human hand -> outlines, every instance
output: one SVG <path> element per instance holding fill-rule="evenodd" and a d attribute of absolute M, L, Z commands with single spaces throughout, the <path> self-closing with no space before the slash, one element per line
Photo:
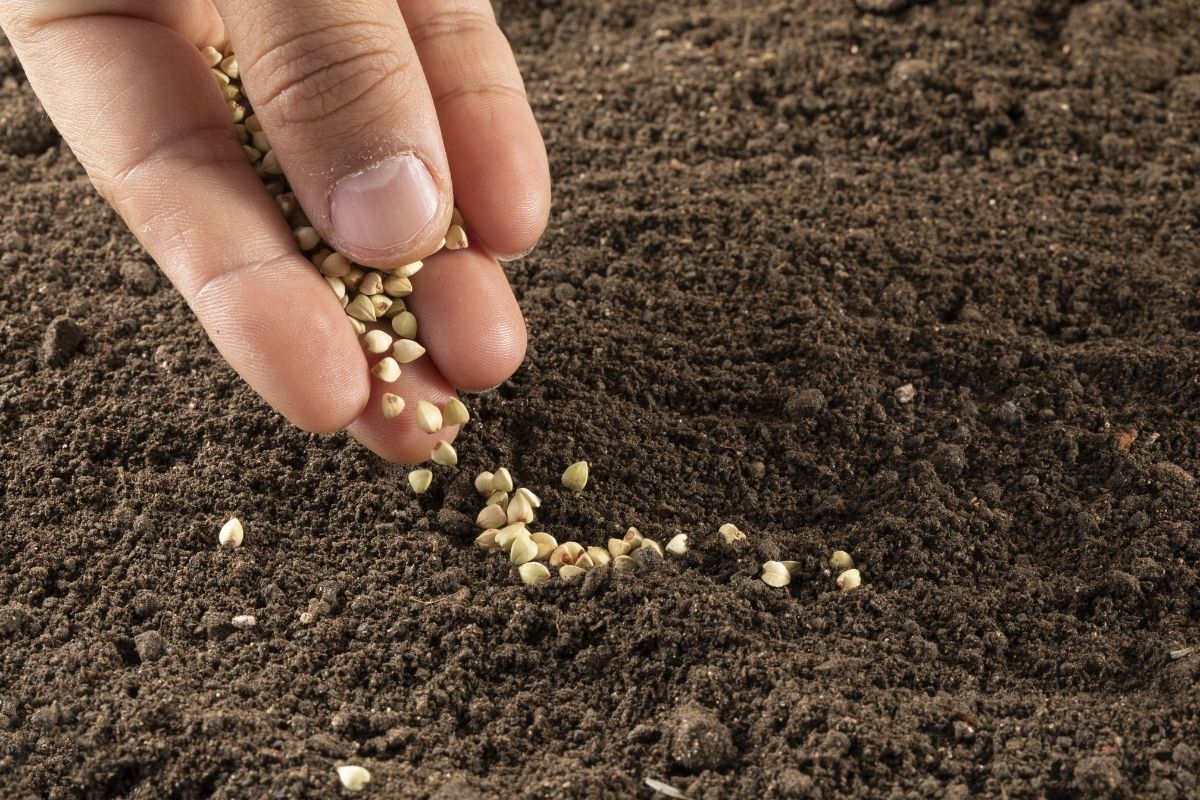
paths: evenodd
<path fill-rule="evenodd" d="M 241 70 L 241 80 L 293 189 L 316 230 L 350 259 L 371 266 L 398 266 L 435 251 L 456 203 L 468 225 L 472 248 L 436 254 L 416 276 L 407 303 L 421 321 L 420 338 L 429 355 L 405 366 L 399 381 L 384 388 L 405 398 L 411 410 L 420 398 L 442 405 L 458 388 L 477 391 L 503 382 L 524 359 L 526 332 L 519 308 L 494 253 L 516 257 L 533 246 L 545 227 L 551 194 L 546 156 L 513 55 L 484 0 L 3 0 L 0 21 L 47 111 L 93 181 L 187 300 L 222 355 L 274 408 L 305 430 L 327 432 L 348 426 L 355 437 L 386 459 L 407 462 L 425 461 L 438 438 L 453 439 L 454 429 L 425 435 L 408 414 L 385 419 L 360 345 L 334 295 L 302 252 L 233 134 L 227 107 L 198 48 L 221 42 L 227 29 Z"/>

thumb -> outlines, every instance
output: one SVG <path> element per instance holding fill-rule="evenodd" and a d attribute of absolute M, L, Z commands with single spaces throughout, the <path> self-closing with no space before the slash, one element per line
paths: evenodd
<path fill-rule="evenodd" d="M 215 0 L 238 56 L 243 84 L 280 165 L 314 227 L 340 251 L 361 264 L 391 268 L 417 260 L 436 250 L 449 224 L 452 207 L 450 180 L 437 115 L 419 60 L 395 0 L 362 0 L 352 3 L 331 3 L 326 0 Z"/>

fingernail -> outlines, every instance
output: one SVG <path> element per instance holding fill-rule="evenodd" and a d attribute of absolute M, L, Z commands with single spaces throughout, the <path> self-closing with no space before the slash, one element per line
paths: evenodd
<path fill-rule="evenodd" d="M 438 209 L 438 190 L 433 178 L 422 161 L 411 153 L 389 158 L 337 182 L 331 194 L 331 216 L 334 229 L 342 244 L 349 249 L 385 251 L 407 243 L 427 225 Z"/>

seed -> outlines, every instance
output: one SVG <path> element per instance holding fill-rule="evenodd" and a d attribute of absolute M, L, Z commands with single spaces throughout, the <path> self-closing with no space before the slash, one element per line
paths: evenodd
<path fill-rule="evenodd" d="M 262 155 L 262 170 L 269 175 L 283 175 L 283 170 L 277 155 L 273 149 Z"/>
<path fill-rule="evenodd" d="M 832 553 L 829 562 L 831 567 L 837 571 L 842 572 L 854 568 L 855 565 L 852 557 L 848 552 L 841 550 L 837 550 Z"/>
<path fill-rule="evenodd" d="M 532 507 L 524 496 L 519 494 L 515 494 L 510 499 L 506 510 L 509 523 L 530 523 L 534 521 L 535 517 L 534 512 Z"/>
<path fill-rule="evenodd" d="M 340 300 L 346 299 L 346 289 L 344 284 L 340 278 L 325 276 L 325 280 L 334 292 L 336 297 Z"/>
<path fill-rule="evenodd" d="M 245 117 L 246 111 L 245 107 L 235 100 L 227 100 L 226 103 L 228 111 L 230 115 L 231 122 L 235 124 L 243 121 Z"/>
<path fill-rule="evenodd" d="M 393 303 L 392 299 L 382 294 L 369 295 L 370 301 L 376 313 L 377 319 L 385 318 L 386 314 L 390 309 Z"/>
<path fill-rule="evenodd" d="M 650 539 L 644 539 L 638 549 L 639 554 L 640 553 L 647 550 L 654 550 L 660 557 L 663 556 L 663 549 L 658 543 Z"/>
<path fill-rule="evenodd" d="M 401 338 L 395 342 L 393 354 L 397 361 L 402 364 L 407 364 L 415 361 L 425 354 L 426 349 L 414 340 Z"/>
<path fill-rule="evenodd" d="M 673 537 L 667 544 L 665 550 L 675 555 L 682 555 L 686 553 L 687 549 L 687 534 L 680 533 Z"/>
<path fill-rule="evenodd" d="M 351 264 L 342 254 L 334 252 L 325 257 L 323 261 L 319 264 L 319 270 L 325 275 L 335 277 L 342 277 L 348 274 L 352 268 Z"/>
<path fill-rule="evenodd" d="M 349 298 L 343 295 L 339 300 L 341 308 L 344 310 L 350 302 Z M 355 323 L 356 327 L 362 325 L 362 323 L 356 320 L 351 320 L 351 322 Z M 363 327 L 363 332 L 365 332 L 365 326 L 361 326 Z M 347 319 L 351 319 L 348 316 Z"/>
<path fill-rule="evenodd" d="M 592 546 L 587 548 L 586 553 L 595 566 L 603 566 L 612 562 L 612 558 L 611 554 L 606 549 L 598 547 Z"/>
<path fill-rule="evenodd" d="M 493 528 L 484 531 L 476 537 L 475 541 L 476 545 L 482 549 L 487 551 L 500 549 L 497 539 L 498 530 Z"/>
<path fill-rule="evenodd" d="M 460 426 L 466 424 L 470 418 L 468 408 L 457 398 L 452 398 L 443 406 L 443 418 L 446 425 L 453 426 Z"/>
<path fill-rule="evenodd" d="M 623 538 L 624 541 L 630 544 L 630 550 L 633 551 L 641 547 L 644 540 L 644 538 L 640 532 L 636 527 L 630 527 L 627 530 Z"/>
<path fill-rule="evenodd" d="M 445 466 L 455 466 L 458 462 L 457 453 L 451 444 L 445 440 L 441 440 L 435 446 L 431 453 L 431 459 L 437 464 Z"/>
<path fill-rule="evenodd" d="M 478 517 L 475 517 L 475 527 L 481 528 L 485 530 L 489 528 L 502 528 L 509 523 L 509 519 L 500 505 L 492 505 L 484 506 L 484 510 L 480 511 Z"/>
<path fill-rule="evenodd" d="M 264 132 L 259 131 L 250 133 L 251 141 L 255 149 L 264 154 L 272 149 L 268 137 Z"/>
<path fill-rule="evenodd" d="M 360 336 L 365 334 L 366 328 L 364 324 L 360 321 L 351 317 L 347 317 L 347 319 L 350 323 L 356 334 Z M 346 306 L 344 302 L 343 306 L 344 310 Z"/>
<path fill-rule="evenodd" d="M 787 569 L 789 575 L 795 576 L 801 571 L 801 564 L 799 561 L 789 560 L 779 562 Z"/>
<path fill-rule="evenodd" d="M 517 489 L 515 493 L 523 495 L 529 502 L 532 508 L 536 509 L 541 507 L 541 499 L 529 489 L 523 487 Z"/>
<path fill-rule="evenodd" d="M 230 81 L 230 76 L 215 68 L 214 67 L 211 71 L 218 84 L 222 88 L 229 85 Z"/>
<path fill-rule="evenodd" d="M 490 493 L 485 502 L 488 505 L 495 504 L 507 509 L 509 498 L 508 493 L 499 491 Z"/>
<path fill-rule="evenodd" d="M 357 267 L 352 266 L 348 272 L 343 276 L 343 280 L 348 289 L 356 291 L 365 276 L 365 272 Z"/>
<path fill-rule="evenodd" d="M 550 573 L 546 566 L 537 561 L 532 561 L 521 565 L 518 570 L 521 580 L 527 585 L 537 585 L 550 579 Z"/>
<path fill-rule="evenodd" d="M 562 580 L 571 580 L 585 574 L 586 572 L 583 568 L 573 565 L 565 565 L 559 569 L 559 575 Z"/>
<path fill-rule="evenodd" d="M 220 530 L 218 538 L 220 545 L 224 546 L 228 545 L 234 548 L 240 547 L 244 538 L 244 531 L 243 526 L 239 519 L 235 517 L 227 521 Z"/>
<path fill-rule="evenodd" d="M 253 132 L 262 132 L 263 128 L 260 120 L 256 114 L 250 114 L 245 121 L 245 125 L 248 131 Z"/>
<path fill-rule="evenodd" d="M 377 318 L 375 308 L 368 296 L 359 294 L 348 305 L 346 309 L 347 315 L 362 322 L 374 322 Z M 344 277 L 342 282 L 346 283 Z M 346 284 L 349 289 L 349 284 Z"/>
<path fill-rule="evenodd" d="M 401 375 L 401 369 L 395 360 L 389 356 L 384 358 L 372 367 L 371 372 L 380 380 L 386 383 L 391 383 L 396 381 Z"/>
<path fill-rule="evenodd" d="M 717 530 L 727 543 L 731 543 L 738 541 L 745 540 L 745 534 L 732 523 L 725 523 Z"/>
<path fill-rule="evenodd" d="M 239 66 L 235 57 L 231 55 L 220 62 L 220 69 L 230 78 L 236 80 L 239 78 L 240 74 Z"/>
<path fill-rule="evenodd" d="M 358 289 L 361 293 L 369 295 L 376 295 L 383 291 L 383 281 L 382 276 L 377 272 L 371 271 L 366 273 Z"/>
<path fill-rule="evenodd" d="M 763 582 L 772 587 L 782 587 L 788 585 L 791 581 L 791 574 L 781 562 L 777 561 L 768 561 L 763 564 L 761 578 Z"/>
<path fill-rule="evenodd" d="M 591 569 L 595 566 L 593 561 L 585 550 L 576 558 L 573 565 L 585 569 Z"/>
<path fill-rule="evenodd" d="M 403 397 L 390 393 L 384 393 L 381 398 L 381 406 L 384 417 L 388 419 L 393 419 L 401 414 L 406 407 L 406 403 Z"/>
<path fill-rule="evenodd" d="M 215 68 L 222 62 L 222 54 L 215 48 L 211 46 L 206 46 L 200 51 L 207 64 L 211 68 Z"/>
<path fill-rule="evenodd" d="M 499 529 L 496 538 L 496 542 L 500 549 L 507 553 L 510 552 L 512 546 L 516 539 L 530 536 L 528 529 L 522 524 L 515 524 L 513 525 L 507 525 Z"/>
<path fill-rule="evenodd" d="M 337 774 L 340 782 L 348 791 L 355 792 L 362 791 L 367 783 L 371 780 L 371 776 L 370 772 L 361 766 L 351 765 L 343 765 L 336 768 Z"/>
<path fill-rule="evenodd" d="M 540 560 L 548 559 L 558 545 L 556 539 L 548 533 L 544 532 L 536 532 L 531 534 L 531 539 L 537 546 L 537 558 Z"/>
<path fill-rule="evenodd" d="M 859 570 L 853 568 L 845 571 L 838 575 L 836 582 L 838 587 L 844 592 L 850 592 L 859 587 L 861 583 L 861 575 Z"/>
<path fill-rule="evenodd" d="M 424 433 L 431 434 L 438 432 L 443 426 L 443 421 L 441 411 L 433 404 L 423 399 L 418 401 L 415 411 L 415 418 L 418 426 Z"/>
<path fill-rule="evenodd" d="M 232 626 L 237 629 L 242 630 L 250 629 L 256 626 L 257 621 L 255 615 L 234 615 L 230 621 Z"/>
<path fill-rule="evenodd" d="M 628 572 L 636 571 L 637 567 L 637 562 L 633 557 L 626 555 L 622 555 L 615 558 L 613 562 L 613 568 L 619 571 Z"/>
<path fill-rule="evenodd" d="M 248 145 L 243 145 L 243 150 L 249 162 L 253 164 L 259 160 L 261 156 L 260 152 L 254 148 Z"/>
<path fill-rule="evenodd" d="M 514 483 L 510 471 L 504 467 L 500 467 L 493 473 L 492 484 L 493 490 L 496 490 L 509 492 L 513 491 Z"/>
<path fill-rule="evenodd" d="M 408 476 L 409 483 L 415 494 L 421 495 L 427 492 L 431 485 L 433 474 L 431 470 L 427 469 L 418 469 L 410 472 Z"/>
<path fill-rule="evenodd" d="M 294 237 L 301 250 L 308 251 L 315 249 L 319 244 L 321 240 L 319 235 L 312 227 L 302 226 L 293 230 Z M 270 156 L 264 156 L 264 161 Z"/>
<path fill-rule="evenodd" d="M 405 310 L 393 316 L 391 320 L 391 324 L 394 332 L 402 339 L 411 339 L 415 338 L 417 331 L 417 321 L 415 317 L 412 313 Z M 398 303 L 394 305 L 402 305 Z"/>
<path fill-rule="evenodd" d="M 464 222 L 459 209 L 455 206 L 452 206 L 452 215 L 451 224 L 455 225 L 464 226 Z"/>
<path fill-rule="evenodd" d="M 244 124 L 235 124 L 234 129 L 240 144 L 249 144 L 251 140 L 251 135 Z"/>
<path fill-rule="evenodd" d="M 371 330 L 365 334 L 363 338 L 365 346 L 369 353 L 377 354 L 381 354 L 388 351 L 392 345 L 392 338 L 386 332 L 378 330 Z"/>
<path fill-rule="evenodd" d="M 607 545 L 608 551 L 614 559 L 627 555 L 632 551 L 632 547 L 631 543 L 622 539 L 610 538 Z"/>
<path fill-rule="evenodd" d="M 476 477 L 474 483 L 476 489 L 479 494 L 486 496 L 490 494 L 494 491 L 492 487 L 493 473 L 486 471 L 482 471 Z"/>
<path fill-rule="evenodd" d="M 235 101 L 239 99 L 241 95 L 240 87 L 236 84 L 231 84 L 221 87 L 223 95 L 227 101 Z"/>
<path fill-rule="evenodd" d="M 539 550 L 538 544 L 534 542 L 529 534 L 524 536 L 518 536 L 514 539 L 509 553 L 511 562 L 517 564 L 523 564 L 533 560 L 537 557 Z"/>
<path fill-rule="evenodd" d="M 576 542 L 566 542 L 561 544 L 551 553 L 550 562 L 553 566 L 560 566 L 572 564 L 585 552 L 583 547 Z"/>
<path fill-rule="evenodd" d="M 398 298 L 407 296 L 412 293 L 412 286 L 410 280 L 406 277 L 396 275 L 392 274 L 382 279 L 382 290 L 391 296 Z"/>
<path fill-rule="evenodd" d="M 564 472 L 561 480 L 564 487 L 575 492 L 582 492 L 587 483 L 589 474 L 589 467 L 587 461 L 579 461 L 569 466 Z"/>
<path fill-rule="evenodd" d="M 445 241 L 445 248 L 449 250 L 458 250 L 467 248 L 469 244 L 466 233 L 460 225 L 452 224 L 446 232 Z"/>
<path fill-rule="evenodd" d="M 417 273 L 423 266 L 423 262 L 419 260 L 396 269 L 394 274 L 400 277 L 409 278 Z"/>

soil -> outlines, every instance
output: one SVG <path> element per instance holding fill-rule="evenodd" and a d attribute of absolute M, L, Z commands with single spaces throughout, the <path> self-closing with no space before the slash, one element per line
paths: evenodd
<path fill-rule="evenodd" d="M 689 797 L 1200 797 L 1200 640 L 1200 389 L 1195 351 L 1200 344 L 1200 20 L 1189 2 L 955 2 L 836 2 L 502 2 L 499 15 L 516 48 L 549 146 L 556 194 L 551 228 L 537 251 L 510 269 L 532 333 L 528 363 L 510 382 L 471 401 L 479 420 L 459 441 L 461 471 L 439 468 L 432 492 L 414 499 L 403 467 L 382 463 L 344 435 L 311 436 L 290 428 L 237 380 L 43 118 L 7 45 L 0 46 L 0 322 L 0 794 L 7 798 L 337 797 L 335 764 L 362 763 L 374 776 L 363 797 L 658 797 L 644 780 L 658 780 Z M 577 583 L 523 587 L 503 559 L 473 548 L 474 472 L 503 463 L 544 498 L 543 525 L 560 538 L 599 544 L 633 524 L 660 542 L 687 532 L 690 550 L 632 574 L 597 568 Z M 849 549 L 863 571 L 863 588 L 844 596 L 824 564 L 833 548 Z M 764 559 L 799 560 L 791 586 L 773 590 L 755 577 Z M 233 513 L 246 521 L 246 545 L 233 553 L 216 548 L 216 529 Z M 593 477 L 579 497 L 558 487 L 562 468 L 586 457 Z M 745 543 L 726 546 L 715 530 L 729 520 L 748 533 Z"/>

